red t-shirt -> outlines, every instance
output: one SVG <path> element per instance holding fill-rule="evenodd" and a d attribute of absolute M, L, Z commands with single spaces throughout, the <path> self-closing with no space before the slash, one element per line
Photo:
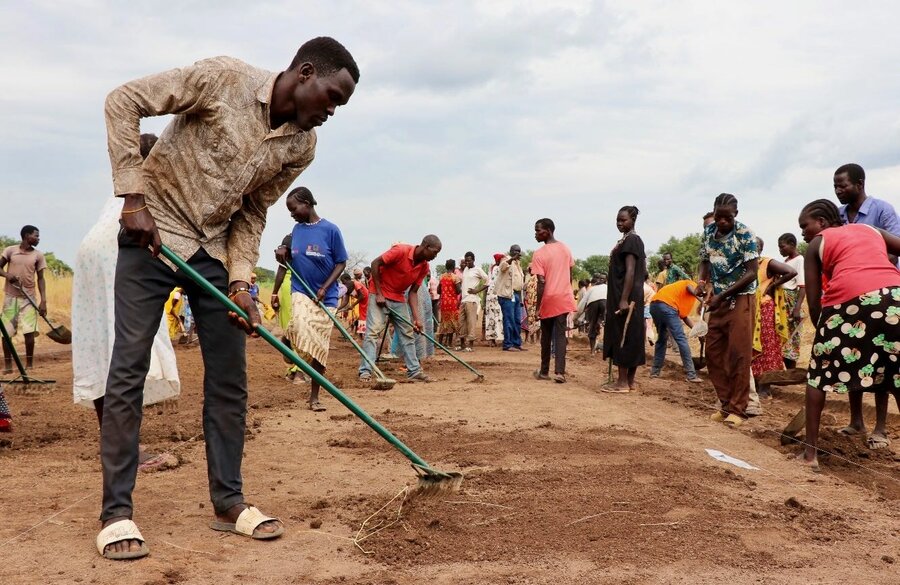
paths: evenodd
<path fill-rule="evenodd" d="M 544 287 L 539 312 L 540 319 L 545 319 L 575 311 L 576 307 L 570 277 L 574 261 L 571 251 L 564 243 L 558 241 L 551 244 L 546 244 L 534 253 L 530 266 L 531 274 L 538 276 L 544 276 Z"/>
<path fill-rule="evenodd" d="M 823 275 L 827 280 L 827 286 L 821 301 L 823 306 L 842 304 L 864 294 L 886 287 L 900 287 L 900 271 L 889 262 L 886 246 L 882 235 L 870 226 L 862 224 L 849 224 L 843 226 L 825 229 L 821 233 Z"/>
<path fill-rule="evenodd" d="M 380 268 L 381 292 L 386 299 L 402 303 L 406 300 L 404 294 L 408 288 L 414 284 L 420 285 L 430 270 L 429 262 L 421 262 L 415 265 L 413 258 L 415 246 L 408 244 L 397 244 L 381 255 L 382 263 Z M 374 283 L 371 288 L 374 292 Z"/>

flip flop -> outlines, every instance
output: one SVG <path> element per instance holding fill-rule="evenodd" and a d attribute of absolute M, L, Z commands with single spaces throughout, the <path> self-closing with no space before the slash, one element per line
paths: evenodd
<path fill-rule="evenodd" d="M 316 412 L 319 412 L 326 411 L 326 407 L 325 407 L 318 401 L 314 401 L 316 402 L 310 403 L 308 405 L 309 410 Z"/>
<path fill-rule="evenodd" d="M 853 436 L 861 434 L 862 432 L 850 426 L 845 426 L 847 427 L 842 428 L 837 431 L 840 434 L 847 436 Z"/>
<path fill-rule="evenodd" d="M 884 436 L 880 436 L 872 434 L 867 439 L 866 443 L 868 448 L 872 450 L 876 450 L 888 448 L 892 444 L 889 438 Z"/>
<path fill-rule="evenodd" d="M 723 421 L 725 425 L 731 428 L 736 428 L 741 426 L 746 420 L 738 415 L 734 414 L 729 414 Z"/>
<path fill-rule="evenodd" d="M 618 388 L 611 384 L 607 384 L 601 387 L 601 391 L 605 393 L 622 394 L 628 394 L 632 391 L 628 388 Z"/>
<path fill-rule="evenodd" d="M 539 370 L 535 370 L 533 373 L 534 378 L 538 380 L 550 380 L 550 376 L 547 374 L 542 374 Z"/>
<path fill-rule="evenodd" d="M 141 558 L 149 555 L 149 550 L 136 524 L 130 518 L 112 523 L 101 530 L 96 538 L 96 542 L 98 553 L 105 558 L 112 560 L 125 560 Z M 118 552 L 105 550 L 106 546 L 127 540 L 136 540 L 140 542 L 140 549 L 137 551 Z"/>
<path fill-rule="evenodd" d="M 240 513 L 235 523 L 216 521 L 210 522 L 210 528 L 217 531 L 228 532 L 258 540 L 267 540 L 279 537 L 283 534 L 284 530 L 283 525 L 278 527 L 273 533 L 261 532 L 257 532 L 257 527 L 262 524 L 269 521 L 276 521 L 279 519 L 266 516 L 253 506 L 249 506 Z"/>

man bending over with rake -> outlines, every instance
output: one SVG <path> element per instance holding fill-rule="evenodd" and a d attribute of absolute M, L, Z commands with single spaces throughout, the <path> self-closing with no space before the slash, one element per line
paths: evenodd
<path fill-rule="evenodd" d="M 249 289 L 250 276 L 256 263 L 267 211 L 313 160 L 316 142 L 315 130 L 352 97 L 360 72 L 350 53 L 336 40 L 321 36 L 302 45 L 287 70 L 280 73 L 269 72 L 228 57 L 219 57 L 130 82 L 110 92 L 105 111 L 115 194 L 124 198 L 116 275 L 115 336 L 102 418 L 101 443 L 103 486 L 102 530 L 97 538 L 98 552 L 109 559 L 145 557 L 149 551 L 133 520 L 132 494 L 137 472 L 142 393 L 153 339 L 167 295 L 174 286 L 184 287 L 196 317 L 204 365 L 203 423 L 210 493 L 216 516 L 211 528 L 263 540 L 281 536 L 284 525 L 244 503 L 241 474 L 247 401 L 245 338 L 261 321 Z M 163 242 L 188 262 L 191 267 L 234 301 L 249 317 L 249 322 L 227 313 L 212 295 L 158 257 Z M 176 114 L 142 165 L 139 144 L 141 117 Z"/>

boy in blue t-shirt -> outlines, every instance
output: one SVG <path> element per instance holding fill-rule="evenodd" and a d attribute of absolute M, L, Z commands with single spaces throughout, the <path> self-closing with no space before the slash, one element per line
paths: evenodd
<path fill-rule="evenodd" d="M 292 313 L 288 333 L 295 351 L 321 373 L 325 372 L 333 323 L 318 305 L 320 301 L 332 314 L 338 304 L 338 279 L 345 267 L 348 256 L 340 229 L 333 223 L 318 216 L 315 209 L 317 203 L 311 192 L 306 187 L 298 187 L 287 194 L 287 207 L 297 224 L 291 233 L 290 257 L 286 259 L 316 296 L 311 296 L 295 275 L 291 275 L 291 295 Z M 325 410 L 318 400 L 319 384 L 313 379 L 308 407 L 315 412 Z"/>

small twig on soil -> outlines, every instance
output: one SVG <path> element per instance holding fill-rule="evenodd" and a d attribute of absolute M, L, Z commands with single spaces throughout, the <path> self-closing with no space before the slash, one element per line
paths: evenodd
<path fill-rule="evenodd" d="M 409 492 L 409 488 L 404 485 L 404 488 L 364 521 L 361 525 L 356 535 L 352 540 L 355 546 L 360 549 L 363 553 L 369 555 L 375 551 L 367 551 L 359 544 L 364 540 L 392 526 L 400 521 L 404 502 Z M 383 526 L 383 520 L 378 523 L 374 528 L 370 528 L 368 533 L 361 537 L 369 521 L 380 513 L 400 496 L 403 496 L 398 508 L 396 518 L 391 522 Z"/>
<path fill-rule="evenodd" d="M 664 523 L 654 523 L 638 524 L 639 527 L 666 526 L 674 526 L 679 524 L 681 522 L 668 522 Z"/>
<path fill-rule="evenodd" d="M 625 510 L 611 510 L 603 512 L 583 517 L 567 524 L 563 527 L 567 527 L 591 519 L 608 514 L 615 513 L 624 513 L 635 514 L 636 512 Z"/>
<path fill-rule="evenodd" d="M 174 548 L 188 552 L 202 554 L 210 556 L 214 556 L 214 554 L 209 552 L 191 549 L 179 546 L 167 541 L 162 541 L 163 543 Z"/>
<path fill-rule="evenodd" d="M 495 507 L 512 510 L 512 507 L 503 505 L 486 502 L 474 501 L 456 501 L 444 500 L 445 503 L 454 504 L 472 504 L 488 506 Z"/>

